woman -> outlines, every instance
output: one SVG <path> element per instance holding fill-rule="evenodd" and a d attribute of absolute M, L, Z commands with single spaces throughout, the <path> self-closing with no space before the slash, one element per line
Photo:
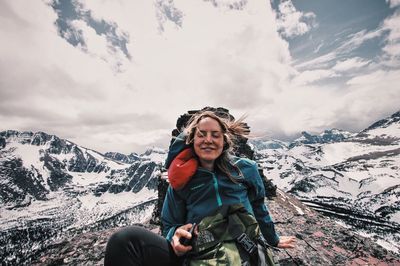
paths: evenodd
<path fill-rule="evenodd" d="M 273 222 L 264 203 L 265 192 L 255 161 L 229 156 L 232 149 L 232 138 L 236 135 L 245 135 L 248 131 L 241 126 L 241 118 L 237 121 L 230 121 L 221 118 L 211 111 L 203 111 L 193 116 L 184 132 L 178 136 L 170 148 L 166 164 L 171 185 L 168 189 L 161 216 L 163 224 L 163 234 L 166 238 L 154 234 L 144 229 L 136 227 L 128 227 L 113 235 L 110 239 L 106 249 L 105 265 L 180 265 L 185 254 L 193 247 L 182 245 L 179 240 L 183 238 L 191 239 L 192 235 L 188 232 L 194 222 L 199 222 L 222 206 L 240 203 L 256 218 L 264 237 L 269 244 L 281 248 L 293 248 L 295 243 L 295 237 L 278 237 L 275 231 Z"/>

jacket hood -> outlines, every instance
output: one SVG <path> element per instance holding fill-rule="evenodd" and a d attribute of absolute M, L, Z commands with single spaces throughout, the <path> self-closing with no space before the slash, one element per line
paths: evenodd
<path fill-rule="evenodd" d="M 168 179 L 170 184 L 175 190 L 179 190 L 183 188 L 190 180 L 197 170 L 198 166 L 198 162 L 191 147 L 185 143 L 186 137 L 185 133 L 181 133 L 181 134 L 177 136 L 170 146 L 168 156 L 164 167 L 168 169 Z"/>
<path fill-rule="evenodd" d="M 168 155 L 164 166 L 167 170 L 169 168 L 172 162 L 178 154 L 184 150 L 185 149 L 190 147 L 190 145 L 187 145 L 185 141 L 186 141 L 186 134 L 183 132 L 176 137 L 170 146 L 169 149 Z"/>
<path fill-rule="evenodd" d="M 176 190 L 179 190 L 186 186 L 187 183 L 191 180 L 192 176 L 196 173 L 198 166 L 198 162 L 193 153 L 192 148 L 186 148 L 181 152 L 177 155 L 171 163 L 168 169 L 168 177 L 170 185 Z"/>

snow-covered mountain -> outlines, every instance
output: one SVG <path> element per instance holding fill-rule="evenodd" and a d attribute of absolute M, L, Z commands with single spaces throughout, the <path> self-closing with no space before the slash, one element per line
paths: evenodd
<path fill-rule="evenodd" d="M 387 240 L 386 245 L 390 246 L 395 250 L 400 248 L 400 126 L 400 111 L 375 123 L 366 129 L 356 134 L 337 130 L 328 130 L 319 135 L 312 135 L 303 133 L 303 137 L 294 141 L 286 147 L 270 148 L 254 143 L 257 159 L 264 169 L 264 174 L 271 179 L 280 188 L 295 195 L 305 203 L 329 215 L 341 218 L 348 224 L 352 225 L 366 233 Z"/>
<path fill-rule="evenodd" d="M 80 232 L 94 230 L 149 220 L 157 197 L 157 178 L 160 173 L 160 167 L 166 156 L 166 152 L 162 150 L 148 151 L 143 155 L 110 153 L 103 154 L 80 146 L 52 135 L 41 132 L 21 132 L 8 130 L 0 133 L 0 241 L 3 243 L 0 250 L 0 258 L 11 263 L 19 263 L 24 261 L 21 257 L 43 248 L 47 245 L 67 236 L 72 236 Z"/>
<path fill-rule="evenodd" d="M 322 133 L 318 135 L 313 135 L 309 133 L 304 131 L 302 132 L 302 136 L 291 143 L 290 142 L 289 147 L 292 147 L 307 144 L 315 144 L 322 143 L 320 144 L 339 142 L 352 136 L 353 134 L 349 132 L 338 129 L 329 129 L 331 130 L 326 130 Z"/>
<path fill-rule="evenodd" d="M 138 154 L 134 153 L 127 155 L 117 152 L 107 152 L 103 155 L 107 158 L 117 161 L 129 164 L 140 160 L 140 156 Z"/>

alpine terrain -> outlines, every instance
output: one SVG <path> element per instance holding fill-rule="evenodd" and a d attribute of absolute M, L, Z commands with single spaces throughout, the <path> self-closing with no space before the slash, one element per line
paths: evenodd
<path fill-rule="evenodd" d="M 257 140 L 252 142 L 256 152 L 256 158 L 264 170 L 264 174 L 274 182 L 280 189 L 294 195 L 305 204 L 330 216 L 335 217 L 349 226 L 356 229 L 360 234 L 372 237 L 380 244 L 387 248 L 398 252 L 400 248 L 400 111 L 387 118 L 380 120 L 358 133 L 351 133 L 336 129 L 327 130 L 318 135 L 313 135 L 306 132 L 302 132 L 302 137 L 290 143 L 271 140 Z"/>
<path fill-rule="evenodd" d="M 49 245 L 62 239 L 71 237 L 87 231 L 93 231 L 136 223 L 142 223 L 150 219 L 157 196 L 157 177 L 160 173 L 160 166 L 165 159 L 165 151 L 152 149 L 141 155 L 134 154 L 126 155 L 115 153 L 101 154 L 95 151 L 82 147 L 71 142 L 42 132 L 21 132 L 9 130 L 0 132 L 0 238 L 2 244 L 0 250 L 0 260 L 6 264 L 24 264 L 29 262 L 34 254 L 44 249 Z"/>

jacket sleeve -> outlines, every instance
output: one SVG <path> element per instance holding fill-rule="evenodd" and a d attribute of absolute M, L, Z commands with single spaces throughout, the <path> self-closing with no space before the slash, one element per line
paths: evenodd
<path fill-rule="evenodd" d="M 257 164 L 251 160 L 252 167 L 250 171 L 252 175 L 247 177 L 249 184 L 250 182 L 249 194 L 248 192 L 250 202 L 256 219 L 259 224 L 262 234 L 269 244 L 273 246 L 277 246 L 279 242 L 279 237 L 275 230 L 274 224 L 267 207 L 265 204 L 265 190 L 260 173 L 259 175 Z"/>
<path fill-rule="evenodd" d="M 163 225 L 163 230 L 162 235 L 170 242 L 174 234 L 177 227 L 184 225 L 186 218 L 186 206 L 184 200 L 173 190 L 170 185 L 167 190 L 166 196 L 164 202 L 161 214 L 161 221 Z"/>

